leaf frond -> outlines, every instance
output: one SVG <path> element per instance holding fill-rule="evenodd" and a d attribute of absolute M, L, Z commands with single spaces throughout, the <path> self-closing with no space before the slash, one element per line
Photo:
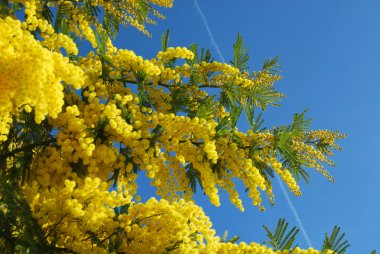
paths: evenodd
<path fill-rule="evenodd" d="M 342 241 L 345 235 L 344 233 L 340 234 L 340 230 L 341 228 L 335 225 L 330 235 L 329 236 L 326 232 L 324 243 L 323 241 L 322 251 L 332 250 L 337 254 L 344 254 L 346 251 L 350 246 L 350 245 L 347 240 Z"/>
<path fill-rule="evenodd" d="M 272 233 L 267 226 L 263 225 L 263 227 L 267 234 L 268 240 L 264 241 L 264 244 L 267 244 L 274 248 L 274 250 L 289 250 L 297 246 L 293 246 L 294 242 L 299 231 L 300 230 L 295 227 L 294 227 L 288 231 L 287 232 L 288 223 L 284 220 L 286 219 L 279 219 L 279 220 L 275 229 Z"/>
<path fill-rule="evenodd" d="M 277 74 L 281 72 L 280 71 L 281 65 L 278 64 L 279 60 L 279 56 L 275 56 L 272 60 L 271 58 L 266 59 L 262 67 L 262 70 L 265 71 L 269 72 L 273 74 Z"/>
<path fill-rule="evenodd" d="M 241 71 L 246 71 L 248 68 L 249 54 L 247 53 L 247 49 L 243 42 L 242 36 L 238 33 L 237 36 L 236 40 L 233 46 L 233 50 L 234 54 L 233 60 L 229 62 L 233 65 L 233 66 L 237 68 Z"/>

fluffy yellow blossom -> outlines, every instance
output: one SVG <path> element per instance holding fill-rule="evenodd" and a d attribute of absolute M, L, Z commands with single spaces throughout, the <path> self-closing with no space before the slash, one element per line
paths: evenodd
<path fill-rule="evenodd" d="M 283 158 L 283 148 L 306 167 L 314 168 L 330 179 L 323 165 L 334 165 L 329 157 L 333 155 L 332 150 L 340 148 L 335 141 L 345 136 L 328 130 L 306 131 L 294 135 L 290 130 L 285 139 L 281 139 L 278 129 L 239 131 L 236 127 L 238 107 L 251 106 L 265 108 L 266 104 L 255 97 L 265 90 L 276 100 L 282 96 L 274 90 L 274 85 L 281 77 L 268 71 L 248 72 L 229 64 L 197 56 L 194 47 L 168 47 L 149 60 L 135 54 L 132 50 L 120 49 L 114 46 L 111 39 L 117 29 L 112 25 L 130 25 L 147 34 L 145 23 L 155 24 L 149 13 L 159 18 L 165 17 L 152 7 L 172 7 L 173 0 L 70 1 L 60 0 L 48 3 L 40 0 L 9 1 L 11 5 L 21 4 L 20 14 L 24 14 L 25 20 L 21 23 L 14 14 L 0 18 L 0 130 L 2 177 L 15 177 L 8 181 L 20 187 L 19 197 L 24 195 L 32 223 L 39 229 L 45 246 L 42 252 L 107 253 L 282 253 L 320 253 L 315 249 L 277 251 L 257 243 L 241 243 L 224 242 L 217 236 L 210 220 L 192 200 L 196 188 L 201 188 L 212 204 L 219 207 L 222 201 L 219 194 L 225 190 L 234 205 L 243 212 L 245 207 L 237 189 L 243 185 L 252 204 L 263 210 L 262 192 L 273 202 L 271 174 L 277 174 L 295 195 L 301 194 L 291 163 Z M 146 177 L 155 189 L 157 197 L 145 201 L 137 182 L 137 177 Z M 76 36 L 90 43 L 94 49 L 86 55 L 79 54 L 77 45 L 72 38 Z M 210 88 L 220 92 L 220 101 L 208 94 Z M 0 204 L 0 212 L 9 215 L 11 207 Z M 56 10 L 54 22 L 48 18 L 47 10 Z M 13 231 L 21 236 L 28 227 L 20 227 Z M 99 10 L 105 22 L 100 22 L 95 14 Z"/>
<path fill-rule="evenodd" d="M 35 121 L 39 123 L 49 114 L 53 119 L 57 117 L 62 108 L 64 95 L 63 91 L 64 87 L 62 82 L 72 85 L 79 90 L 84 80 L 83 77 L 83 71 L 71 63 L 59 53 L 54 53 L 43 47 L 39 41 L 34 39 L 33 35 L 29 32 L 21 28 L 21 22 L 17 20 L 8 17 L 4 19 L 0 19 L 0 63 L 2 67 L 0 71 L 0 84 L 1 88 L 0 99 L 0 109 L 2 130 L 1 135 L 6 134 L 6 130 L 10 120 L 6 115 L 24 110 L 29 113 L 33 108 L 35 115 Z"/>

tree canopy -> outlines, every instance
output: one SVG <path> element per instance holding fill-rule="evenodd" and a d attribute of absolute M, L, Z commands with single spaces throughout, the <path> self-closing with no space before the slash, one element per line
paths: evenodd
<path fill-rule="evenodd" d="M 239 34 L 233 47 L 234 58 L 228 63 L 215 61 L 210 51 L 193 44 L 188 47 L 169 47 L 169 31 L 162 36 L 162 48 L 153 59 L 145 59 L 130 50 L 116 48 L 112 41 L 121 26 L 131 26 L 150 36 L 145 24 L 156 24 L 155 20 L 165 18 L 158 9 L 172 6 L 172 0 L 122 0 L 118 1 L 90 0 L 34 0 L 26 1 L 0 0 L 0 219 L 0 249 L 8 253 L 320 253 L 313 249 L 303 250 L 295 245 L 296 228 L 286 232 L 288 224 L 282 219 L 273 233 L 265 226 L 269 240 L 263 244 L 239 242 L 237 238 L 218 237 L 201 207 L 192 202 L 193 195 L 200 187 L 215 207 L 220 205 L 219 190 L 226 190 L 230 200 L 238 209 L 244 211 L 244 205 L 234 185 L 243 184 L 253 204 L 263 211 L 262 193 L 273 203 L 272 180 L 278 176 L 296 196 L 302 195 L 297 182 L 304 180 L 308 182 L 312 168 L 332 182 L 332 177 L 324 167 L 335 165 L 331 159 L 335 150 L 341 150 L 336 141 L 346 136 L 336 131 L 311 129 L 311 120 L 306 115 L 306 111 L 296 114 L 290 124 L 269 128 L 264 127 L 262 114 L 268 106 L 278 106 L 283 95 L 276 90 L 276 82 L 281 79 L 277 57 L 265 61 L 259 70 L 249 70 L 249 53 Z M 332 235 L 326 235 L 321 253 L 343 253 L 349 246 L 339 234 L 339 228 L 334 228 Z M 156 189 L 157 196 L 141 203 L 136 178 L 145 174 Z M 238 131 L 237 120 L 243 117 L 251 126 L 247 132 Z M 78 48 L 79 41 L 88 41 L 92 48 L 88 54 L 82 54 Z"/>

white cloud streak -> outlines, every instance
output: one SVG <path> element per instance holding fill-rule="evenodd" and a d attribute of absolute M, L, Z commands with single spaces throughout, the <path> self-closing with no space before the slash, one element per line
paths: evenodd
<path fill-rule="evenodd" d="M 283 184 L 279 177 L 276 177 L 287 202 L 291 211 L 292 212 L 305 239 L 309 247 L 313 246 L 299 216 L 297 211 L 294 206 Z M 212 44 L 216 50 L 222 62 L 226 62 L 221 51 L 217 43 L 209 26 L 206 18 L 197 0 L 193 0 L 194 2 L 195 7 L 197 10 L 207 31 L 209 37 Z"/>
<path fill-rule="evenodd" d="M 209 37 L 212 44 L 216 50 L 219 57 L 222 62 L 225 62 L 225 60 L 217 43 L 209 26 L 206 18 L 197 0 L 194 0 L 194 3 L 195 7 L 197 10 L 207 31 Z"/>
<path fill-rule="evenodd" d="M 293 214 L 303 235 L 308 245 L 308 247 L 312 247 L 312 244 L 308 235 L 304 227 L 296 209 L 295 208 L 284 186 L 284 185 L 278 176 L 274 178 L 276 178 L 279 184 L 287 202 L 289 206 L 289 207 Z"/>

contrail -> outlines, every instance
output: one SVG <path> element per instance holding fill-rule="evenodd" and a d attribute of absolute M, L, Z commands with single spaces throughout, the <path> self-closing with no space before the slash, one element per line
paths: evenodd
<path fill-rule="evenodd" d="M 305 230 L 300 218 L 282 182 L 279 178 L 280 177 L 276 177 L 289 206 L 295 218 L 304 237 L 310 248 L 312 245 L 309 237 Z M 210 39 L 218 54 L 220 59 L 224 62 L 225 62 L 225 60 L 222 53 L 219 48 L 218 44 L 217 44 L 215 39 L 209 26 L 206 18 L 202 10 L 199 5 L 197 0 L 193 0 L 196 8 L 201 18 L 206 29 Z"/>
<path fill-rule="evenodd" d="M 312 247 L 312 245 L 309 237 L 305 229 L 297 212 L 282 182 L 279 177 L 275 177 L 277 180 L 285 197 L 288 204 L 296 220 L 303 235 L 309 247 Z"/>
<path fill-rule="evenodd" d="M 216 42 L 212 32 L 209 26 L 206 18 L 202 10 L 199 5 L 197 0 L 194 0 L 194 4 L 199 14 L 206 29 L 212 44 L 216 50 L 219 56 L 219 57 L 222 62 L 225 62 L 223 55 L 220 50 L 219 47 Z"/>

